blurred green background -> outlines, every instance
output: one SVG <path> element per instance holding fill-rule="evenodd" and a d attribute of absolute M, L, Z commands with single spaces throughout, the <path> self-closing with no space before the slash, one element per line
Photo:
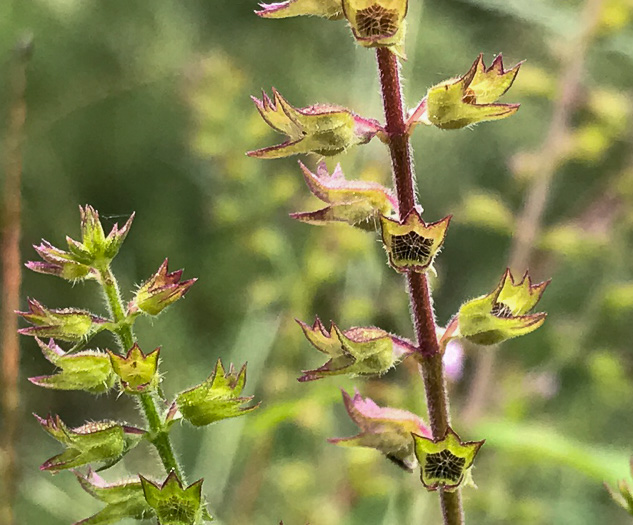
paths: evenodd
<path fill-rule="evenodd" d="M 344 24 L 309 17 L 270 22 L 253 15 L 256 1 L 202 0 L 3 0 L 0 4 L 0 131 L 6 128 L 11 49 L 25 32 L 33 33 L 35 52 L 28 69 L 28 114 L 24 154 L 23 259 L 36 258 L 31 246 L 43 238 L 61 247 L 65 235 L 78 236 L 79 203 L 97 207 L 107 227 L 137 211 L 135 223 L 114 268 L 128 291 L 152 274 L 167 255 L 172 268 L 200 278 L 184 300 L 152 322 L 140 320 L 137 332 L 143 350 L 162 346 L 164 386 L 168 396 L 203 380 L 218 359 L 249 364 L 247 390 L 263 402 L 258 412 L 201 430 L 178 426 L 173 433 L 191 481 L 203 477 L 212 513 L 220 524 L 338 525 L 440 523 L 437 496 L 423 491 L 416 474 L 402 472 L 374 450 L 337 448 L 325 439 L 357 432 L 341 405 L 339 388 L 358 388 L 377 402 L 427 414 L 416 368 L 408 364 L 376 380 L 337 378 L 304 384 L 296 383 L 300 370 L 321 365 L 321 357 L 305 341 L 293 320 L 334 319 L 343 327 L 374 324 L 412 338 L 404 281 L 388 268 L 377 236 L 342 226 L 323 228 L 292 222 L 287 213 L 315 209 L 294 159 L 264 161 L 247 158 L 243 152 L 282 141 L 261 120 L 248 97 L 274 86 L 298 108 L 322 101 L 345 105 L 364 116 L 383 119 L 373 51 L 357 48 Z M 418 128 L 413 138 L 420 196 L 428 221 L 455 214 L 433 284 L 438 323 L 445 324 L 463 300 L 492 290 L 508 263 L 518 214 L 548 162 L 553 172 L 542 226 L 529 262 L 534 280 L 554 279 L 539 306 L 550 313 L 543 329 L 496 350 L 466 347 L 462 375 L 450 383 L 454 428 L 466 439 L 487 439 L 473 471 L 478 488 L 464 491 L 469 524 L 626 524 L 632 519 L 612 502 L 601 482 L 626 478 L 633 441 L 633 322 L 633 159 L 632 155 L 633 3 L 629 0 L 587 0 L 601 8 L 592 29 L 582 38 L 584 1 L 567 0 L 410 0 L 405 92 L 410 107 L 419 102 L 430 85 L 466 71 L 480 51 L 488 62 L 501 50 L 507 66 L 528 59 L 506 100 L 523 104 L 514 118 L 453 132 Z M 32 340 L 23 338 L 18 523 L 69 524 L 100 509 L 67 472 L 54 477 L 38 471 L 38 465 L 59 451 L 57 443 L 44 434 L 29 413 L 59 413 L 70 426 L 109 417 L 140 423 L 130 399 L 39 390 L 25 378 L 52 372 Z M 52 307 L 104 308 L 93 283 L 73 286 L 49 276 L 24 274 L 23 294 Z M 349 178 L 390 181 L 386 147 L 376 141 L 327 162 L 332 169 L 339 160 Z M 578 59 L 586 59 L 569 122 L 554 149 L 545 140 L 562 95 L 561 78 Z M 110 481 L 128 471 L 160 475 L 138 448 L 104 477 Z M 113 345 L 107 337 L 94 341 L 101 348 Z"/>

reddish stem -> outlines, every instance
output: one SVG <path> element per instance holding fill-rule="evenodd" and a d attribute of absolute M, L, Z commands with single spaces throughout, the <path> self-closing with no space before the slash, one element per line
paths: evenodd
<path fill-rule="evenodd" d="M 448 396 L 443 372 L 442 355 L 437 335 L 431 296 L 426 274 L 422 273 L 409 272 L 407 276 L 408 288 L 413 321 L 420 351 L 418 359 L 425 388 L 430 423 L 433 435 L 437 439 L 444 438 L 450 423 Z M 393 176 L 397 194 L 400 217 L 404 217 L 416 206 L 415 178 L 408 132 L 404 115 L 404 106 L 400 78 L 399 63 L 397 58 L 388 48 L 377 48 L 377 57 L 386 123 L 386 130 L 392 163 Z M 460 491 L 448 492 L 441 490 L 440 495 L 443 516 L 445 525 L 462 525 L 464 521 Z"/>

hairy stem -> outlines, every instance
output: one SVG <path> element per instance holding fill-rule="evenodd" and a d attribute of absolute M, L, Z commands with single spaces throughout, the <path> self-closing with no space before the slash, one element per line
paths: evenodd
<path fill-rule="evenodd" d="M 434 439 L 443 438 L 450 424 L 449 403 L 444 376 L 441 351 L 437 337 L 431 295 L 426 274 L 422 273 L 408 272 L 407 279 L 412 315 L 420 353 L 418 359 L 425 388 L 430 423 Z M 392 163 L 393 176 L 398 199 L 400 220 L 414 209 L 416 202 L 416 193 L 414 187 L 415 175 L 407 127 L 405 123 L 403 99 L 400 78 L 398 58 L 388 48 L 377 48 L 377 57 L 383 103 L 386 121 L 386 130 Z M 444 525 L 460 525 L 464 523 L 460 489 L 450 493 L 440 490 L 440 496 Z"/>
<path fill-rule="evenodd" d="M 162 419 L 158 408 L 156 400 L 152 394 L 140 394 L 139 403 L 150 429 L 151 441 L 158 453 L 166 472 L 174 471 L 182 483 L 186 482 L 183 475 L 182 470 L 176 458 L 169 435 L 163 427 Z M 100 281 L 113 321 L 119 325 L 116 331 L 117 340 L 123 352 L 127 352 L 134 344 L 136 340 L 131 324 L 127 321 L 127 317 L 120 294 L 118 284 L 110 268 L 108 267 L 99 270 Z"/>
<path fill-rule="evenodd" d="M 18 456 L 16 452 L 16 442 L 19 432 L 19 394 L 18 383 L 20 354 L 15 311 L 19 309 L 19 299 L 22 273 L 20 264 L 21 206 L 22 149 L 26 116 L 25 92 L 26 88 L 26 67 L 31 51 L 31 40 L 27 39 L 17 45 L 11 76 L 11 101 L 5 150 L 5 189 L 3 202 L 2 261 L 2 310 L 0 315 L 2 359 L 1 363 L 3 432 L 2 443 L 3 460 L 0 470 L 2 474 L 2 502 L 0 508 L 0 522 L 9 525 L 15 524 L 14 506 L 18 483 Z"/>

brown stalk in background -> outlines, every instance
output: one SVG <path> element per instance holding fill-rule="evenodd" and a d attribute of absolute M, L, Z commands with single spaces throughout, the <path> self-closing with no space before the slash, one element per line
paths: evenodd
<path fill-rule="evenodd" d="M 21 198 L 22 150 L 26 117 L 26 106 L 25 97 L 27 64 L 32 52 L 32 41 L 30 37 L 25 37 L 16 46 L 10 70 L 9 108 L 8 125 L 5 141 L 3 162 L 5 175 L 4 188 L 2 227 L 2 307 L 0 317 L 1 332 L 2 394 L 1 398 L 3 427 L 2 436 L 2 455 L 1 459 L 2 485 L 0 509 L 0 523 L 7 525 L 15 525 L 14 505 L 17 492 L 18 458 L 16 451 L 16 443 L 19 425 L 19 396 L 18 383 L 20 355 L 17 328 L 17 317 L 14 312 L 19 309 L 19 302 L 21 279 L 21 259 L 19 246 L 21 231 Z"/>

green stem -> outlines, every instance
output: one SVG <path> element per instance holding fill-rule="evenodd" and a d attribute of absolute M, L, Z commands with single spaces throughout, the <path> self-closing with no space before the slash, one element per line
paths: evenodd
<path fill-rule="evenodd" d="M 139 403 L 150 429 L 150 442 L 155 446 L 166 472 L 174 471 L 182 483 L 186 483 L 182 470 L 176 458 L 169 435 L 164 429 L 163 424 L 156 401 L 152 394 L 140 394 Z M 128 321 L 119 290 L 118 284 L 109 266 L 99 269 L 100 281 L 113 321 L 118 325 L 115 332 L 119 344 L 123 352 L 127 352 L 134 344 L 136 339 L 131 325 Z"/>
<path fill-rule="evenodd" d="M 441 349 L 438 341 L 430 291 L 426 274 L 422 273 L 409 272 L 407 276 L 408 288 L 412 314 L 420 353 L 417 355 L 425 388 L 430 424 L 434 438 L 439 439 L 444 437 L 450 424 L 449 403 L 444 376 Z M 413 210 L 416 204 L 416 194 L 414 186 L 415 174 L 413 164 L 408 131 L 405 120 L 398 59 L 389 49 L 380 47 L 376 50 L 386 124 L 386 131 L 391 157 L 393 174 L 398 200 L 400 219 Z M 447 492 L 440 490 L 441 507 L 445 525 L 464 525 L 464 520 L 461 499 L 461 491 Z"/>

